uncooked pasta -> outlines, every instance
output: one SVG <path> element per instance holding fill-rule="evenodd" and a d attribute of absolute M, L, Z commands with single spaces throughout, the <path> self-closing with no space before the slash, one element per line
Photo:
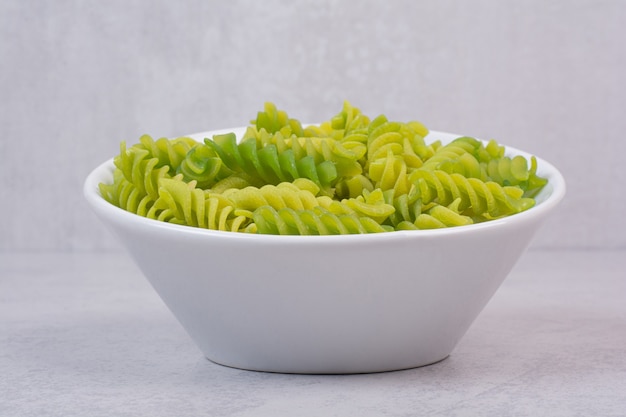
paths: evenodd
<path fill-rule="evenodd" d="M 321 124 L 305 126 L 268 102 L 239 139 L 234 133 L 214 135 L 199 142 L 187 137 L 154 139 L 146 134 L 133 146 L 120 145 L 120 152 L 114 159 L 113 182 L 99 184 L 101 196 L 110 203 L 137 215 L 164 222 L 227 232 L 290 235 L 323 235 L 369 233 L 460 227 L 517 214 L 534 206 L 537 194 L 548 181 L 538 175 L 535 157 L 507 156 L 505 147 L 493 140 L 487 142 L 464 136 L 443 145 L 439 141 L 427 142 L 429 130 L 421 123 L 390 121 L 383 114 L 371 119 L 346 101 L 341 111 Z"/>

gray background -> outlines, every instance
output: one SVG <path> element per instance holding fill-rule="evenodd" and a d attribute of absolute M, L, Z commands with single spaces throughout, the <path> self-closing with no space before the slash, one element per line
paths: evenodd
<path fill-rule="evenodd" d="M 568 196 L 532 244 L 539 249 L 609 249 L 626 247 L 626 224 L 623 220 L 626 184 L 624 131 L 626 52 L 626 2 L 617 0 L 575 1 L 326 1 L 47 1 L 0 0 L 0 251 L 65 251 L 120 250 L 120 246 L 91 213 L 82 196 L 82 182 L 93 167 L 117 153 L 120 140 L 134 142 L 142 134 L 172 136 L 246 124 L 268 100 L 305 122 L 326 119 L 340 110 L 344 98 L 371 116 L 383 113 L 396 120 L 418 119 L 432 129 L 489 138 L 539 155 L 559 167 L 568 182 Z"/>

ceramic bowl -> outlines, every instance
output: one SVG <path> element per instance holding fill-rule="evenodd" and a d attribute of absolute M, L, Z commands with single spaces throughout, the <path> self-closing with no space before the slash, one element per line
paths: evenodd
<path fill-rule="evenodd" d="M 558 169 L 538 157 L 538 173 L 550 181 L 537 197 L 536 206 L 522 213 L 490 222 L 447 229 L 404 231 L 364 235 L 322 236 L 281 236 L 212 231 L 160 222 L 132 214 L 110 204 L 98 192 L 98 183 L 111 181 L 114 167 L 111 159 L 98 167 L 87 178 L 84 189 L 86 198 L 99 218 L 122 243 L 161 298 L 208 359 L 227 366 L 251 370 L 291 373 L 361 373 L 397 370 L 433 364 L 449 355 L 527 248 L 536 232 L 565 194 L 565 182 Z M 440 139 L 445 143 L 459 136 L 433 131 L 426 140 Z M 507 147 L 508 155 L 520 154 L 529 157 L 525 152 Z M 208 132 L 191 136 L 199 140 L 217 132 Z"/>

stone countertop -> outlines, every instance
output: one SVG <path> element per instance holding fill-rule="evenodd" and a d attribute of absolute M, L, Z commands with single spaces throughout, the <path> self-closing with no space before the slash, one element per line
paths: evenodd
<path fill-rule="evenodd" d="M 246 371 L 220 366 L 205 359 L 132 262 L 124 253 L 0 253 L 0 416 L 360 416 L 597 416 L 626 416 L 626 251 L 532 251 L 527 252 L 448 359 L 427 367 L 387 373 L 352 375 L 289 375 Z"/>

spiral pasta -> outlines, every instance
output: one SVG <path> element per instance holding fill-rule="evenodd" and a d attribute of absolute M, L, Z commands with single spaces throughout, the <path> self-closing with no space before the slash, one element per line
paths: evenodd
<path fill-rule="evenodd" d="M 387 154 L 385 158 L 380 158 L 371 163 L 369 169 L 369 176 L 374 182 L 374 186 L 383 190 L 393 189 L 396 194 L 400 194 L 407 193 L 409 189 L 408 174 L 408 169 L 406 164 L 402 157 L 395 155 L 391 149 L 388 149 Z"/>
<path fill-rule="evenodd" d="M 257 130 L 264 130 L 269 133 L 276 133 L 282 131 L 284 135 L 285 133 L 294 134 L 298 136 L 304 136 L 304 131 L 301 124 L 298 120 L 289 118 L 286 112 L 282 110 L 278 110 L 273 103 L 267 102 L 264 106 L 264 111 L 258 112 L 256 120 L 252 121 Z"/>
<path fill-rule="evenodd" d="M 251 186 L 241 189 L 231 189 L 227 190 L 221 194 L 230 200 L 236 208 L 252 211 L 262 206 L 269 206 L 276 209 L 280 209 L 286 207 L 299 210 L 311 209 L 319 205 L 318 201 L 314 192 L 309 188 L 299 187 L 295 184 L 286 182 L 275 185 L 266 185 L 259 188 Z"/>
<path fill-rule="evenodd" d="M 234 133 L 219 134 L 200 142 L 187 137 L 155 140 L 145 134 L 130 148 L 122 141 L 119 154 L 114 158 L 113 182 L 99 184 L 100 192 L 106 201 L 132 213 L 160 221 L 221 231 L 272 234 L 295 234 L 312 235 L 366 233 L 457 227 L 513 215 L 531 208 L 535 203 L 534 198 L 548 181 L 537 174 L 537 161 L 535 157 L 507 156 L 505 148 L 494 140 L 485 142 L 469 137 L 460 137 L 444 145 L 437 141 L 427 143 L 428 128 L 416 121 L 402 122 L 390 121 L 383 114 L 371 119 L 346 101 L 341 110 L 328 120 L 317 125 L 304 126 L 271 103 L 266 103 L 239 140 Z"/>
<path fill-rule="evenodd" d="M 216 176 L 221 168 L 217 165 L 222 162 L 225 167 L 233 172 L 243 172 L 259 179 L 264 183 L 269 184 L 292 181 L 299 178 L 306 178 L 315 182 L 325 192 L 329 194 L 337 179 L 361 174 L 362 170 L 361 166 L 357 161 L 365 152 L 365 148 L 351 144 L 347 147 L 332 139 L 321 137 L 302 137 L 292 136 L 285 139 L 280 132 L 268 137 L 264 132 L 251 136 L 249 132 L 239 144 L 233 134 L 215 136 L 211 139 L 205 139 L 205 144 L 210 150 L 204 151 L 208 158 L 214 158 L 214 164 L 210 167 Z"/>
<path fill-rule="evenodd" d="M 404 220 L 397 225 L 397 230 L 416 230 L 435 229 L 473 224 L 473 220 L 468 216 L 461 214 L 454 203 L 448 207 L 436 204 L 432 206 L 429 210 L 416 216 L 415 221 Z"/>
<path fill-rule="evenodd" d="M 420 193 L 415 186 L 412 186 L 408 193 L 404 194 L 396 195 L 393 189 L 388 190 L 384 192 L 384 196 L 386 203 L 392 205 L 394 208 L 394 212 L 388 217 L 388 223 L 396 228 L 400 227 L 400 224 L 405 222 L 414 223 L 418 216 L 431 207 L 436 203 L 423 204 Z"/>
<path fill-rule="evenodd" d="M 186 156 L 189 150 L 198 143 L 189 137 L 181 137 L 173 139 L 160 138 L 155 141 L 150 135 L 142 135 L 139 140 L 139 143 L 133 146 L 138 148 L 148 150 L 150 157 L 157 158 L 158 162 L 157 166 L 159 167 L 167 165 L 173 170 L 175 171 Z"/>
<path fill-rule="evenodd" d="M 129 212 L 145 216 L 147 211 L 147 207 L 152 205 L 154 200 L 145 194 L 140 193 L 135 185 L 125 178 L 121 170 L 114 171 L 113 184 L 99 184 L 99 189 L 102 196 L 105 200 Z"/>
<path fill-rule="evenodd" d="M 384 193 L 379 188 L 371 192 L 365 192 L 361 195 L 355 198 L 350 198 L 339 201 L 321 197 L 318 200 L 321 206 L 335 214 L 354 214 L 360 217 L 367 217 L 375 221 L 380 224 L 384 222 L 396 209 L 385 201 Z"/>
<path fill-rule="evenodd" d="M 423 202 L 437 201 L 440 205 L 447 205 L 458 199 L 460 210 L 465 211 L 475 218 L 496 218 L 521 212 L 533 206 L 534 200 L 523 197 L 523 193 L 516 187 L 504 186 L 492 181 L 485 182 L 475 178 L 468 178 L 456 173 L 451 174 L 438 170 L 433 171 L 417 170 L 412 174 L 410 179 L 417 187 Z"/>
<path fill-rule="evenodd" d="M 101 195 L 108 201 L 127 211 L 140 215 L 145 216 L 152 205 L 158 197 L 158 185 L 161 178 L 169 178 L 170 166 L 159 164 L 159 159 L 149 151 L 137 145 L 127 149 L 124 141 L 120 145 L 120 154 L 114 159 L 115 169 L 112 184 L 99 184 Z"/>
<path fill-rule="evenodd" d="M 348 101 L 344 101 L 342 110 L 330 120 L 330 125 L 333 130 L 342 132 L 342 138 L 353 134 L 364 133 L 368 127 L 370 122 L 369 118 L 363 114 L 358 108 L 352 106 Z"/>
<path fill-rule="evenodd" d="M 237 232 L 245 229 L 249 222 L 249 218 L 236 210 L 234 205 L 226 198 L 219 195 L 207 193 L 200 189 L 196 188 L 194 182 L 187 183 L 179 179 L 163 179 L 160 181 L 159 196 L 146 217 L 168 222 L 216 230 Z"/>
<path fill-rule="evenodd" d="M 257 227 L 258 233 L 263 234 L 294 235 L 325 235 L 377 233 L 390 231 L 390 227 L 385 227 L 368 217 L 360 217 L 355 214 L 335 214 L 322 207 L 316 207 L 311 210 L 304 210 L 298 211 L 288 208 L 277 210 L 269 206 L 262 206 L 254 212 L 253 219 Z"/>

